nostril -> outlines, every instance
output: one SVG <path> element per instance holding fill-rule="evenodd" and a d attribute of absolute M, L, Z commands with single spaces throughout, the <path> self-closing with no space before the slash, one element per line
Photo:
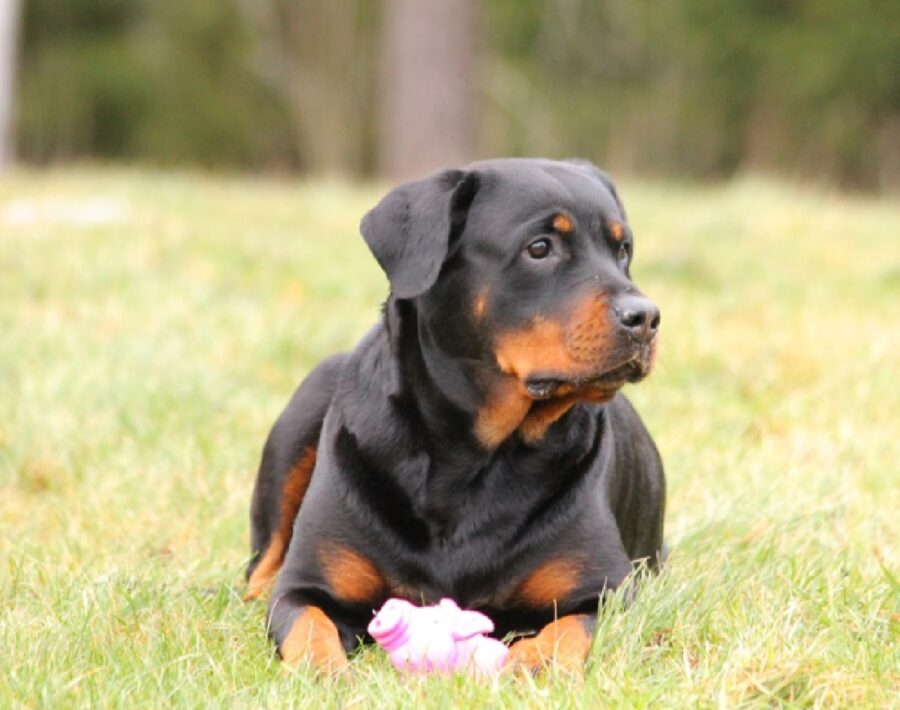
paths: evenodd
<path fill-rule="evenodd" d="M 656 312 L 650 323 L 651 330 L 657 330 L 660 324 L 661 319 L 661 315 L 659 311 Z"/>
<path fill-rule="evenodd" d="M 646 317 L 646 313 L 642 311 L 632 310 L 624 310 L 620 316 L 620 321 L 626 328 L 639 328 L 644 324 Z"/>

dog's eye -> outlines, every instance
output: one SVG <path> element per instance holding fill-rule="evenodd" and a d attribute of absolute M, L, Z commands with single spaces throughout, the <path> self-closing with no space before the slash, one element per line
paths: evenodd
<path fill-rule="evenodd" d="M 620 244 L 617 257 L 619 264 L 623 266 L 627 263 L 629 254 L 628 253 L 628 247 L 624 244 Z"/>
<path fill-rule="evenodd" d="M 544 259 L 552 252 L 552 246 L 550 240 L 546 238 L 542 238 L 531 243 L 527 246 L 526 250 L 531 258 L 536 259 Z"/>

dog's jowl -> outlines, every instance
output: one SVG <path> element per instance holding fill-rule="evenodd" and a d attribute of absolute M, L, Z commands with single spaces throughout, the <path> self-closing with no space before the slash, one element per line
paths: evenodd
<path fill-rule="evenodd" d="M 662 552 L 665 483 L 659 454 L 640 419 L 619 389 L 647 377 L 654 360 L 660 313 L 629 278 L 635 244 L 622 203 L 608 176 L 587 162 L 511 159 L 476 163 L 397 187 L 361 220 L 362 235 L 391 284 L 381 319 L 351 352 L 335 355 L 316 366 L 295 393 L 266 441 L 252 503 L 248 598 L 269 592 L 268 625 L 282 659 L 295 664 L 307 660 L 323 671 L 342 668 L 376 609 L 390 596 L 428 604 L 447 596 L 494 619 L 499 638 L 511 631 L 535 633 L 512 646 L 508 664 L 535 669 L 549 659 L 578 673 L 589 651 L 594 616 L 602 594 L 619 587 L 639 559 L 655 568 Z"/>

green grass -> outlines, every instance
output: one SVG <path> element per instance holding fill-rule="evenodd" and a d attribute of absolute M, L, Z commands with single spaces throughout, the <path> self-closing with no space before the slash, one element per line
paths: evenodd
<path fill-rule="evenodd" d="M 375 188 L 117 171 L 17 173 L 0 181 L 0 649 L 0 706 L 389 707 L 900 706 L 900 356 L 900 205 L 895 201 L 856 198 L 750 179 L 715 188 L 627 182 L 621 186 L 637 237 L 636 280 L 663 309 L 661 356 L 653 378 L 629 391 L 661 447 L 670 480 L 667 537 L 673 550 L 668 568 L 627 611 L 608 608 L 602 614 L 587 680 L 580 686 L 562 677 L 480 684 L 464 678 L 400 678 L 374 650 L 358 655 L 347 678 L 319 683 L 306 670 L 288 672 L 275 661 L 264 631 L 264 605 L 242 603 L 236 590 L 247 553 L 247 511 L 258 455 L 268 428 L 298 381 L 320 357 L 352 345 L 375 318 L 387 284 L 357 234 L 358 219 L 380 194 Z M 86 220 L 85 206 L 109 219 Z"/>

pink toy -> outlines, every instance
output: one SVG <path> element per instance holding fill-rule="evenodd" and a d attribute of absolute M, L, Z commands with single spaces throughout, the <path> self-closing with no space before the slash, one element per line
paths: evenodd
<path fill-rule="evenodd" d="M 394 666 L 400 670 L 410 672 L 439 671 L 443 672 L 466 671 L 485 676 L 494 675 L 502 668 L 509 649 L 498 640 L 483 636 L 494 629 L 494 623 L 480 612 L 463 610 L 451 599 L 442 599 L 437 606 L 418 607 L 404 600 L 394 598 L 387 601 L 369 624 L 368 631 L 378 644 L 387 651 Z"/>

